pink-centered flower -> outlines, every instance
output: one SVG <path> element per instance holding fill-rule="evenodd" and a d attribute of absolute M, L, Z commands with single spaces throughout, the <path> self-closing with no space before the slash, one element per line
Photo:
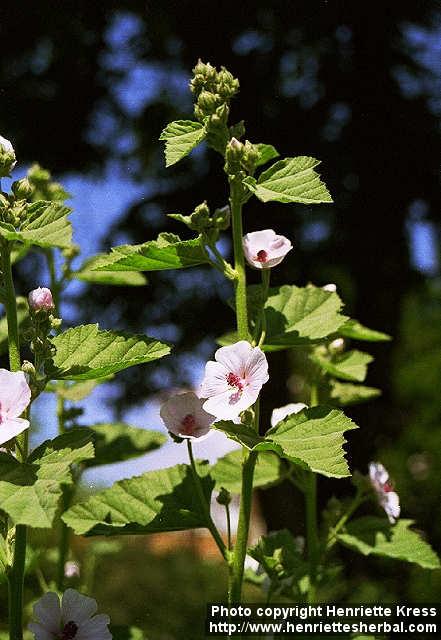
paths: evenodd
<path fill-rule="evenodd" d="M 112 636 L 108 628 L 110 621 L 109 616 L 103 614 L 95 615 L 97 610 L 97 602 L 92 598 L 83 595 L 73 589 L 67 589 L 63 594 L 61 603 L 58 595 L 52 591 L 47 593 L 33 606 L 34 618 L 38 621 L 28 624 L 29 630 L 34 633 L 35 640 L 112 640 Z"/>
<path fill-rule="evenodd" d="M 243 238 L 243 247 L 246 260 L 253 267 L 259 269 L 264 269 L 273 267 L 279 264 L 285 256 L 292 248 L 290 240 L 283 236 L 277 234 L 271 229 L 267 229 L 246 234 Z"/>
<path fill-rule="evenodd" d="M 28 298 L 29 307 L 34 311 L 50 311 L 54 310 L 55 306 L 53 300 L 52 294 L 50 289 L 45 287 L 39 287 L 33 290 L 29 293 Z"/>
<path fill-rule="evenodd" d="M 275 409 L 274 409 L 272 413 L 271 420 L 271 426 L 275 426 L 285 418 L 290 415 L 298 413 L 307 407 L 307 405 L 303 403 L 290 403 L 286 405 Z"/>
<path fill-rule="evenodd" d="M 386 513 L 392 525 L 400 515 L 400 511 L 399 496 L 394 490 L 392 483 L 390 482 L 389 475 L 384 466 L 380 463 L 371 462 L 369 465 L 369 478 L 372 486 L 377 496 L 379 503 Z"/>
<path fill-rule="evenodd" d="M 181 394 L 175 395 L 168 399 L 161 407 L 160 414 L 163 421 L 168 430 L 175 435 L 184 438 L 199 438 L 208 434 L 210 427 L 215 420 L 215 416 L 204 410 L 203 405 L 204 401 L 199 398 L 194 392 L 187 392 Z"/>
<path fill-rule="evenodd" d="M 29 421 L 19 417 L 30 403 L 31 397 L 31 391 L 23 372 L 11 372 L 4 369 L 0 369 L 0 444 L 7 442 L 28 428 L 29 428 Z"/>
<path fill-rule="evenodd" d="M 212 414 L 218 419 L 234 420 L 240 413 L 254 404 L 264 383 L 268 382 L 268 365 L 266 357 L 259 347 L 253 347 L 248 341 L 240 341 L 230 346 L 222 347 L 215 352 L 215 361 L 206 362 L 205 374 L 200 391 L 200 396 L 205 399 L 203 406 L 205 410 Z"/>

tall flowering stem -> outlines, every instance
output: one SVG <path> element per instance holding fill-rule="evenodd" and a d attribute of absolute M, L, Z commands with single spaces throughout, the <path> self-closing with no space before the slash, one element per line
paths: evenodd
<path fill-rule="evenodd" d="M 241 498 L 236 542 L 230 566 L 228 599 L 230 603 L 240 602 L 242 593 L 242 586 L 251 514 L 254 472 L 257 459 L 257 453 L 243 450 L 242 481 Z M 230 176 L 230 203 L 232 219 L 232 227 L 235 267 L 237 276 L 235 292 L 235 302 L 238 339 L 245 340 L 249 339 L 245 262 L 242 240 L 243 236 L 242 213 L 243 187 L 239 175 Z M 258 432 L 258 410 L 256 410 L 255 428 Z M 259 406 L 257 401 L 255 407 Z"/>
<path fill-rule="evenodd" d="M 23 636 L 22 625 L 24 575 L 26 552 L 27 528 L 23 525 L 17 525 L 15 529 L 14 542 L 14 554 L 12 566 L 8 573 L 8 597 L 9 631 L 10 640 L 22 640 Z M 10 367 L 11 371 L 19 371 L 21 367 L 20 348 L 15 291 L 12 274 L 11 259 L 11 248 L 9 242 L 1 241 L 1 256 L 4 288 L 5 292 L 5 304 L 8 327 L 8 343 Z M 28 446 L 28 434 L 26 430 L 16 437 L 16 458 L 22 462 L 26 461 Z"/>

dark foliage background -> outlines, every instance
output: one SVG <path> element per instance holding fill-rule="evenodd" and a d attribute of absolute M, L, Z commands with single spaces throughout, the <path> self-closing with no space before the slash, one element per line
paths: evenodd
<path fill-rule="evenodd" d="M 308 154 L 322 159 L 321 172 L 336 202 L 322 207 L 250 204 L 244 225 L 248 231 L 269 226 L 294 239 L 296 249 L 274 274 L 274 283 L 336 283 L 351 315 L 394 336 L 393 342 L 372 347 L 376 359 L 367 382 L 384 390 L 381 399 L 349 412 L 362 428 L 351 436 L 352 466 L 365 470 L 368 460 L 379 456 L 391 467 L 402 495 L 405 514 L 415 518 L 438 550 L 441 542 L 440 506 L 441 466 L 440 446 L 441 318 L 439 267 L 440 201 L 439 173 L 441 94 L 441 2 L 360 3 L 315 1 L 191 2 L 82 1 L 57 3 L 42 0 L 37 3 L 3 3 L 0 12 L 0 41 L 1 133 L 13 140 L 22 163 L 36 159 L 61 179 L 64 172 L 101 173 L 108 162 L 116 162 L 132 178 L 146 185 L 146 192 L 109 231 L 105 249 L 122 241 L 143 242 L 163 230 L 183 231 L 163 214 L 189 211 L 206 198 L 213 207 L 226 204 L 226 186 L 220 179 L 221 162 L 213 152 L 200 152 L 166 172 L 158 137 L 167 121 L 193 115 L 186 82 L 197 58 L 227 67 L 241 80 L 241 91 L 233 106 L 232 121 L 246 117 L 247 137 L 256 142 L 271 142 L 283 155 Z M 76 301 L 78 317 L 139 331 L 154 326 L 177 343 L 176 355 L 153 370 L 129 371 L 114 401 L 117 411 L 168 385 L 190 381 L 189 353 L 211 356 L 215 336 L 229 329 L 234 318 L 223 302 L 230 292 L 217 275 L 200 270 L 154 274 L 143 291 L 96 287 Z M 284 486 L 264 500 L 270 526 L 290 526 L 299 532 L 298 499 Z M 284 381 L 292 371 L 287 352 L 272 357 L 273 376 L 265 391 L 263 416 L 293 398 Z M 402 566 L 371 564 L 371 577 L 386 570 L 398 595 L 411 596 Z M 348 570 L 348 578 L 360 581 L 368 572 L 365 559 L 357 559 Z M 349 484 L 321 483 L 323 501 L 334 491 L 349 491 Z M 414 246 L 423 231 L 425 240 L 417 253 Z"/>

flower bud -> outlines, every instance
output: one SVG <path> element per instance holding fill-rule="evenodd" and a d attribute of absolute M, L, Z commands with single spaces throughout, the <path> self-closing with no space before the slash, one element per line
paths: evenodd
<path fill-rule="evenodd" d="M 337 290 L 337 288 L 335 284 L 334 283 L 330 283 L 325 285 L 321 288 L 325 291 L 330 292 L 334 292 L 334 294 Z"/>
<path fill-rule="evenodd" d="M 337 338 L 331 342 L 328 347 L 329 352 L 332 354 L 336 354 L 340 353 L 344 350 L 345 346 L 345 342 L 343 338 Z"/>
<path fill-rule="evenodd" d="M 12 186 L 12 190 L 17 200 L 28 200 L 31 196 L 34 190 L 34 188 L 30 182 L 28 178 L 24 178 L 13 182 Z"/>
<path fill-rule="evenodd" d="M 226 164 L 226 170 L 229 175 L 233 175 L 237 173 L 240 169 L 241 162 L 243 157 L 244 149 L 244 145 L 234 137 L 227 143 L 226 148 L 225 156 Z"/>
<path fill-rule="evenodd" d="M 225 230 L 229 228 L 230 224 L 231 214 L 229 205 L 216 209 L 213 215 L 213 224 L 217 230 Z"/>
<path fill-rule="evenodd" d="M 64 567 L 64 576 L 67 578 L 72 578 L 76 577 L 76 578 L 80 577 L 80 566 L 78 562 L 72 561 L 66 561 Z"/>
<path fill-rule="evenodd" d="M 216 499 L 217 503 L 221 505 L 227 506 L 230 504 L 231 500 L 231 496 L 230 492 L 223 487 L 221 487 L 221 488 L 218 495 Z"/>
<path fill-rule="evenodd" d="M 16 164 L 16 158 L 14 149 L 10 141 L 0 136 L 0 178 L 9 176 Z"/>
<path fill-rule="evenodd" d="M 219 97 L 215 94 L 205 90 L 200 93 L 197 103 L 197 105 L 201 111 L 205 116 L 212 115 L 215 111 L 219 104 Z"/>
<path fill-rule="evenodd" d="M 29 293 L 28 298 L 29 306 L 31 310 L 35 312 L 42 311 L 48 312 L 53 311 L 55 307 L 52 296 L 51 290 L 47 288 L 43 287 L 39 287 Z"/>

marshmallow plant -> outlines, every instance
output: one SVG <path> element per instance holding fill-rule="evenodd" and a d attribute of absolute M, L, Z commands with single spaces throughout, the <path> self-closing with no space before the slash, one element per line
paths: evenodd
<path fill-rule="evenodd" d="M 73 244 L 65 191 L 37 164 L 30 169 L 27 177 L 12 184 L 11 193 L 0 193 L 1 302 L 5 308 L 10 369 L 0 371 L 0 569 L 6 574 L 9 587 L 9 639 L 23 640 L 23 592 L 28 529 L 55 527 L 58 534 L 57 562 L 45 577 L 40 566 L 37 574 L 45 592 L 35 605 L 29 628 L 37 639 L 130 637 L 108 628 L 108 616 L 97 615 L 97 603 L 83 592 L 89 591 L 91 567 L 81 567 L 70 546 L 72 533 L 89 536 L 137 535 L 206 527 L 228 568 L 227 600 L 232 604 L 242 601 L 244 578 L 261 583 L 268 600 L 278 594 L 296 601 L 318 601 L 334 578 L 339 544 L 366 555 L 373 554 L 398 558 L 432 569 L 440 566 L 437 556 L 400 515 L 399 498 L 381 464 L 371 465 L 369 477 L 354 474 L 355 497 L 347 502 L 333 499 L 320 519 L 317 508 L 318 476 L 338 480 L 352 475 L 346 459 L 344 433 L 357 427 L 340 408 L 376 397 L 379 390 L 363 385 L 371 356 L 348 346 L 353 341 L 382 341 L 390 338 L 345 316 L 335 283 L 323 286 L 289 284 L 270 288 L 271 271 L 283 261 L 297 259 L 290 240 L 274 229 L 248 230 L 244 210 L 251 198 L 290 205 L 331 203 L 332 197 L 316 170 L 319 161 L 306 155 L 281 159 L 273 145 L 247 141 L 244 123 L 229 124 L 230 104 L 240 85 L 229 71 L 198 62 L 190 86 L 195 99 L 195 120 L 172 121 L 163 131 L 166 166 L 173 166 L 202 142 L 222 157 L 229 194 L 229 202 L 200 203 L 191 211 L 171 215 L 189 229 L 187 239 L 166 232 L 139 245 L 118 247 L 73 267 L 80 249 Z M 164 435 L 122 423 L 81 426 L 81 402 L 94 388 L 128 367 L 148 363 L 168 355 L 172 347 L 146 336 L 101 330 L 94 324 L 64 329 L 60 317 L 65 289 L 73 278 L 93 285 L 145 285 L 144 272 L 200 266 L 214 267 L 231 285 L 236 326 L 220 339 L 197 390 L 166 394 L 159 415 L 176 446 L 187 446 L 188 462 L 126 479 L 90 497 L 78 500 L 74 493 L 85 468 L 129 459 L 162 445 Z M 305 499 L 304 540 L 284 530 L 264 536 L 251 548 L 248 541 L 254 488 L 264 489 L 283 481 L 291 482 Z M 305 392 L 284 407 L 274 408 L 270 425 L 260 420 L 260 397 L 268 380 L 280 372 L 272 369 L 271 352 L 278 350 L 302 350 L 310 363 L 302 371 Z M 33 401 L 42 393 L 55 394 L 59 435 L 29 451 Z M 28 298 L 16 297 L 11 263 L 36 250 L 47 259 L 49 281 L 29 285 Z M 194 458 L 193 444 L 208 438 L 215 429 L 241 446 L 212 465 Z M 15 163 L 14 149 L 2 138 L 0 142 L 0 176 L 8 176 Z M 211 514 L 212 497 L 225 508 L 226 536 L 219 530 Z M 231 531 L 230 504 L 232 493 L 241 494 L 237 532 Z M 221 253 L 219 240 L 222 233 L 230 233 L 233 249 L 232 263 Z M 354 518 L 356 510 L 369 501 L 377 515 Z M 260 271 L 261 285 L 247 285 L 248 268 Z M 23 361 L 23 345 L 31 355 L 31 361 Z M 73 579 L 80 590 L 65 589 Z M 88 554 L 98 549 L 89 541 Z"/>

